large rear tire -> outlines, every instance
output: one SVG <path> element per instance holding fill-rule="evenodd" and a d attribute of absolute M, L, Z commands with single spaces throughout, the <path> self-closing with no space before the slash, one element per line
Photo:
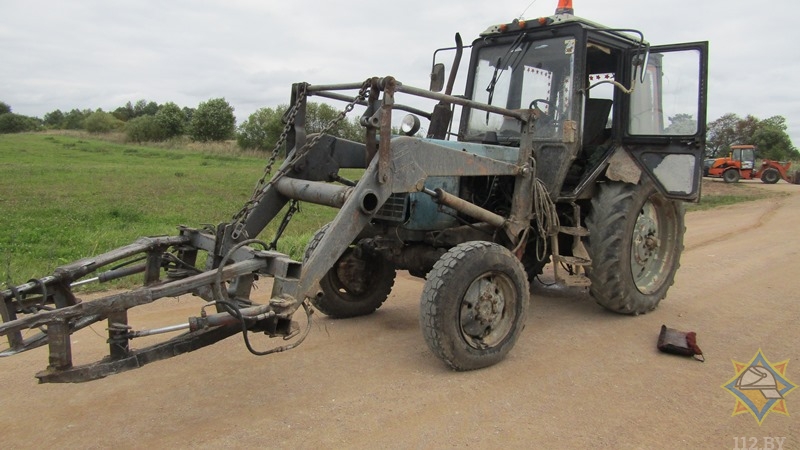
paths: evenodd
<path fill-rule="evenodd" d="M 773 184 L 777 183 L 780 178 L 779 171 L 773 168 L 769 168 L 762 172 L 761 177 L 761 181 L 766 184 Z"/>
<path fill-rule="evenodd" d="M 490 366 L 502 360 L 515 344 L 525 324 L 529 302 L 529 286 L 523 264 L 506 248 L 494 243 L 479 241 L 473 241 L 461 244 L 451 249 L 438 260 L 429 274 L 421 298 L 420 313 L 420 323 L 426 343 L 434 354 L 456 370 L 472 370 Z"/>
<path fill-rule="evenodd" d="M 324 314 L 336 318 L 347 318 L 371 314 L 381 306 L 390 294 L 396 277 L 396 272 L 393 266 L 386 260 L 374 255 L 363 255 L 356 257 L 354 247 L 349 247 L 329 271 L 320 279 L 321 296 L 317 296 L 311 299 L 311 303 Z M 304 256 L 304 261 L 308 260 L 328 229 L 328 225 L 324 225 L 312 238 L 307 245 Z"/>
<path fill-rule="evenodd" d="M 592 209 L 587 220 L 587 226 L 590 231 L 588 250 L 592 261 L 592 269 L 588 272 L 591 282 L 590 293 L 600 305 L 614 312 L 637 315 L 655 309 L 673 283 L 675 274 L 680 264 L 685 229 L 683 204 L 670 200 L 661 195 L 648 179 L 637 185 L 615 182 L 601 184 L 597 194 L 592 200 Z"/>

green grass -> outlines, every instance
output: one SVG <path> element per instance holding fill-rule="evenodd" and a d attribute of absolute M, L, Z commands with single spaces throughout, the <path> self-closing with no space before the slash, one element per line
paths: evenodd
<path fill-rule="evenodd" d="M 716 180 L 704 179 L 703 184 L 701 200 L 699 203 L 686 203 L 686 211 L 693 211 L 708 210 L 718 207 L 767 198 L 785 196 L 790 194 L 783 192 L 777 192 L 764 189 L 760 189 L 743 183 L 725 183 Z"/>
<path fill-rule="evenodd" d="M 142 236 L 175 235 L 177 225 L 200 227 L 207 223 L 216 224 L 228 221 L 250 196 L 255 183 L 263 173 L 265 157 L 150 147 L 103 141 L 81 137 L 40 134 L 0 135 L 0 275 L 0 282 L 19 283 L 51 273 L 58 266 L 128 244 Z M 334 216 L 336 211 L 327 207 L 303 204 L 301 213 L 296 214 L 278 248 L 296 259 L 301 258 L 305 244 L 315 231 Z M 275 225 L 271 225 L 259 238 L 268 241 L 273 238 Z"/>
<path fill-rule="evenodd" d="M 761 195 L 707 195 L 702 197 L 700 203 L 687 203 L 687 211 L 695 211 L 712 209 L 717 207 L 736 204 L 737 203 L 756 200 L 773 196 L 768 192 L 764 191 Z"/>
<path fill-rule="evenodd" d="M 267 156 L 237 152 L 229 145 L 204 146 L 186 142 L 175 142 L 149 146 L 131 145 L 115 139 L 102 140 L 86 134 L 40 134 L 0 134 L 0 279 L 0 283 L 16 284 L 49 274 L 57 267 L 81 258 L 105 252 L 132 242 L 142 236 L 175 235 L 178 224 L 201 228 L 202 224 L 227 222 L 250 196 L 255 183 L 262 175 Z M 299 261 L 307 242 L 318 228 L 332 219 L 337 211 L 331 208 L 304 203 L 279 243 L 278 249 Z M 765 191 L 734 186 L 710 196 L 704 192 L 701 203 L 688 205 L 689 210 L 706 209 L 769 196 Z M 270 242 L 277 224 L 268 227 L 259 237 Z M 347 171 L 344 176 L 353 180 L 359 176 L 356 171 Z M 129 282 L 111 286 L 131 286 Z"/>

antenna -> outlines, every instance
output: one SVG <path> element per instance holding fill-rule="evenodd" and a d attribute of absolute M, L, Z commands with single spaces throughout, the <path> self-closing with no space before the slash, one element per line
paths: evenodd
<path fill-rule="evenodd" d="M 537 0 L 533 0 L 522 12 L 519 16 L 519 18 L 520 20 L 524 18 L 524 15 L 527 11 Z"/>

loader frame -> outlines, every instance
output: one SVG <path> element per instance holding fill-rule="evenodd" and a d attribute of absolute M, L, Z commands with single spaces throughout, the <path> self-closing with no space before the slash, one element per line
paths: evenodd
<path fill-rule="evenodd" d="M 526 123 L 522 134 L 529 136 L 535 122 L 527 112 L 508 110 L 400 84 L 392 77 L 372 78 L 363 83 L 315 86 L 302 83 L 293 86 L 293 102 L 299 108 L 286 140 L 291 151 L 274 177 L 262 187 L 243 220 L 204 229 L 181 227 L 177 237 L 144 238 L 119 249 L 57 268 L 52 275 L 2 291 L 0 335 L 8 336 L 9 346 L 3 357 L 47 344 L 50 356 L 47 368 L 36 375 L 40 382 L 85 382 L 200 348 L 242 331 L 262 331 L 270 335 L 296 339 L 291 344 L 273 349 L 269 353 L 286 350 L 299 344 L 308 332 L 311 312 L 304 299 L 318 295 L 318 282 L 355 239 L 376 234 L 369 221 L 392 194 L 425 191 L 424 181 L 431 176 L 515 176 L 517 194 L 509 217 L 503 217 L 445 192 L 427 192 L 439 202 L 464 214 L 503 230 L 510 242 L 516 244 L 529 225 L 533 199 L 531 186 L 535 179 L 531 139 L 523 139 L 516 163 L 503 162 L 410 137 L 391 137 L 391 109 L 417 110 L 394 103 L 397 92 L 443 101 L 513 117 Z M 258 235 L 290 200 L 308 201 L 341 208 L 313 255 L 302 265 L 287 256 L 268 249 L 270 245 L 249 237 Z M 306 97 L 313 95 L 356 100 L 336 92 L 357 89 L 369 88 L 366 145 L 320 135 L 306 136 L 303 121 Z M 201 314 L 184 324 L 136 333 L 128 328 L 127 310 L 162 299 L 188 294 L 199 296 L 206 302 Z M 109 354 L 103 360 L 80 366 L 73 366 L 70 335 L 94 323 L 106 320 L 108 325 Z M 72 290 L 90 276 L 103 282 L 144 272 L 144 287 L 87 301 L 80 301 Z M 274 278 L 270 302 L 256 306 L 250 298 L 252 284 L 260 275 Z M 187 332 L 161 343 L 134 351 L 129 342 L 141 336 L 179 331 Z M 356 186 L 331 184 L 342 168 L 362 168 L 366 171 Z M 309 321 L 302 332 L 291 322 L 292 314 L 303 307 Z M 208 253 L 206 270 L 194 269 L 200 251 Z M 22 336 L 26 329 L 40 329 L 34 336 Z M 205 308 L 215 306 L 217 313 L 207 315 Z"/>

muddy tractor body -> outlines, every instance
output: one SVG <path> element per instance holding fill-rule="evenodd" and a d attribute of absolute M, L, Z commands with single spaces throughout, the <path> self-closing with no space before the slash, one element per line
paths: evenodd
<path fill-rule="evenodd" d="M 227 223 L 200 229 L 182 227 L 176 237 L 143 238 L 134 244 L 56 269 L 55 273 L 2 292 L 0 333 L 10 340 L 5 356 L 47 344 L 50 356 L 48 368 L 37 375 L 42 382 L 86 381 L 190 351 L 240 332 L 252 353 L 262 354 L 286 350 L 300 343 L 310 328 L 292 322 L 294 314 L 310 319 L 313 308 L 336 318 L 374 313 L 389 296 L 398 269 L 426 279 L 420 302 L 420 327 L 431 351 L 456 370 L 478 369 L 502 360 L 523 330 L 530 301 L 529 283 L 551 260 L 559 283 L 586 287 L 601 306 L 631 316 L 653 310 L 673 283 L 683 246 L 684 216 L 682 201 L 698 201 L 704 151 L 707 42 L 651 47 L 638 31 L 605 28 L 560 9 L 556 15 L 528 22 L 516 20 L 489 28 L 470 45 L 450 48 L 455 60 L 445 83 L 444 66 L 435 61 L 431 88 L 410 87 L 391 77 L 375 77 L 349 84 L 294 84 L 281 138 L 250 200 Z M 339 213 L 310 240 L 302 262 L 279 253 L 259 235 L 272 220 L 281 220 L 280 232 L 287 227 L 299 201 L 338 207 Z M 305 130 L 306 100 L 314 96 L 343 102 L 343 114 L 360 107 L 365 142 L 352 142 L 323 133 L 308 135 Z M 197 315 L 184 324 L 157 330 L 134 330 L 127 317 L 128 309 L 187 292 L 203 299 Z M 108 322 L 109 357 L 79 367 L 71 361 L 70 334 L 100 320 Z M 77 284 L 131 275 L 145 273 L 142 288 L 81 302 L 72 291 Z M 247 336 L 255 331 L 290 340 L 287 344 L 262 353 L 250 347 Z M 250 296 L 258 277 L 272 277 L 270 301 L 258 305 Z M 452 95 L 460 60 L 467 49 L 470 54 L 464 95 Z M 171 336 L 160 344 L 136 350 L 131 344 L 137 337 L 161 333 Z M 407 113 L 400 136 L 391 135 L 395 112 Z M 358 180 L 346 180 L 341 169 L 362 169 Z M 425 137 L 416 130 L 421 121 L 430 123 Z M 406 100 L 431 104 L 425 110 Z"/>
<path fill-rule="evenodd" d="M 721 178 L 728 183 L 734 183 L 740 180 L 760 179 L 764 184 L 775 184 L 781 179 L 789 183 L 794 183 L 794 176 L 788 172 L 792 162 L 782 162 L 764 159 L 759 167 L 756 163 L 756 147 L 752 145 L 732 145 L 730 154 L 726 157 L 717 158 L 712 161 L 706 172 L 707 177 Z"/>

